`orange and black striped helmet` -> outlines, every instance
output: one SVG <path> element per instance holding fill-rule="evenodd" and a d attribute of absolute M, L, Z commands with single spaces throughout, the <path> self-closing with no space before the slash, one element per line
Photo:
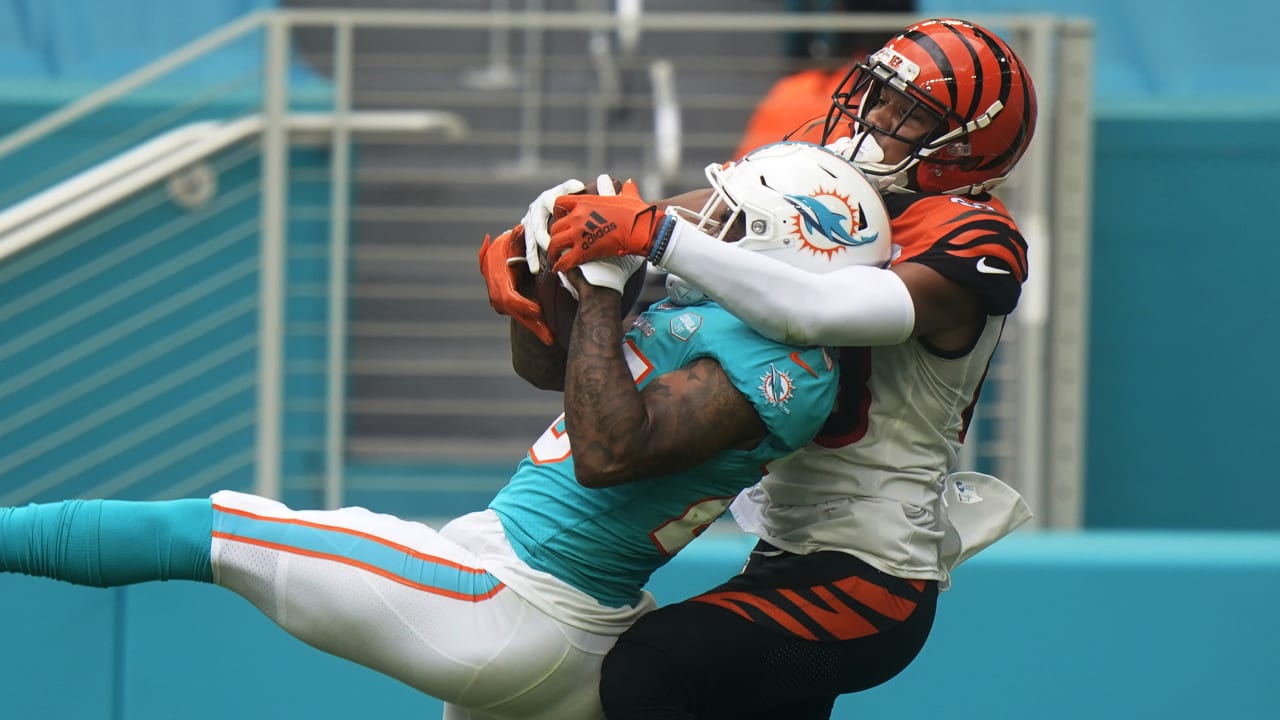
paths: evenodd
<path fill-rule="evenodd" d="M 910 26 L 862 63 L 856 63 L 834 94 L 822 140 L 850 157 L 886 191 L 981 194 L 1004 180 L 1027 149 L 1035 129 L 1037 106 L 1033 83 L 1022 61 L 1001 38 L 979 25 L 958 19 L 932 19 Z M 908 157 L 884 159 L 880 146 L 886 137 L 901 141 L 910 146 Z M 880 114 L 873 119 L 872 109 L 887 101 L 897 108 L 895 124 L 885 125 Z M 915 123 L 907 128 L 907 117 Z"/>

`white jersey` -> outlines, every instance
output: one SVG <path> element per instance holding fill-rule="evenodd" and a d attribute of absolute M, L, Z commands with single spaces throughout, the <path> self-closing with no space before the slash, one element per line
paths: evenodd
<path fill-rule="evenodd" d="M 917 337 L 895 345 L 841 349 L 842 384 L 835 411 L 816 439 L 797 454 L 770 466 L 761 482 L 740 494 L 730 509 L 741 527 L 783 550 L 803 554 L 829 549 L 853 554 L 878 569 L 898 577 L 940 581 L 945 589 L 952 566 L 1030 517 L 1020 496 L 993 478 L 970 473 L 948 487 L 971 414 L 1009 312 L 1015 307 L 1026 274 L 1025 245 L 1002 204 L 998 200 L 915 195 L 887 197 L 895 241 L 902 249 L 895 262 L 920 262 L 979 293 L 989 317 L 974 346 L 963 354 L 933 351 Z M 943 492 L 949 490 L 976 506 L 949 518 Z M 976 484 L 994 500 L 981 507 L 975 502 Z"/>
<path fill-rule="evenodd" d="M 840 550 L 854 554 L 878 569 L 899 577 L 946 581 L 946 568 L 939 559 L 946 526 L 941 505 L 945 479 L 956 464 L 965 424 L 1003 326 L 1003 317 L 990 317 L 973 351 L 958 358 L 939 357 L 914 338 L 895 346 L 843 349 L 841 360 L 842 371 L 862 374 L 843 389 L 830 429 L 798 453 L 770 467 L 762 481 L 738 496 L 731 510 L 744 528 L 781 549 L 801 554 L 824 550 Z"/>

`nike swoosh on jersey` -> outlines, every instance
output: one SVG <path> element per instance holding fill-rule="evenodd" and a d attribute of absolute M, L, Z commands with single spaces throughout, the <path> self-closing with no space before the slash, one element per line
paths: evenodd
<path fill-rule="evenodd" d="M 1010 274 L 1010 271 L 1005 269 L 1000 268 L 989 265 L 986 257 L 981 257 L 977 262 L 977 269 L 980 273 L 989 274 L 1006 274 L 1004 275 Z"/>
<path fill-rule="evenodd" d="M 790 355 L 790 359 L 814 377 L 818 377 L 818 374 L 801 358 L 800 351 L 793 351 Z"/>

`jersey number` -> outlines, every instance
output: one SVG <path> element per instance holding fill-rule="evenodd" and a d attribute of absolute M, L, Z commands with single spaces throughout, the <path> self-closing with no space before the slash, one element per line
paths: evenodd
<path fill-rule="evenodd" d="M 532 462 L 538 465 L 561 462 L 567 459 L 571 454 L 569 439 L 565 427 L 565 417 L 563 412 L 552 424 L 535 442 L 528 452 Z"/>
<path fill-rule="evenodd" d="M 865 436 L 869 423 L 869 411 L 872 399 L 869 384 L 871 373 L 871 349 L 863 347 L 845 347 L 839 349 L 838 362 L 840 369 L 840 377 L 835 406 L 814 440 L 815 445 L 830 448 L 838 448 L 855 443 Z"/>
<path fill-rule="evenodd" d="M 838 359 L 841 373 L 835 406 L 813 442 L 821 447 L 838 448 L 856 443 L 866 435 L 869 425 L 869 411 L 872 400 L 870 389 L 871 363 L 871 348 L 840 348 Z M 964 441 L 990 365 L 990 361 L 976 387 L 972 399 L 962 413 L 962 423 L 958 438 L 960 443 Z"/>
<path fill-rule="evenodd" d="M 689 506 L 681 516 L 668 520 L 649 534 L 654 545 L 666 556 L 673 556 L 681 549 L 699 535 L 729 507 L 733 496 L 705 498 Z"/>

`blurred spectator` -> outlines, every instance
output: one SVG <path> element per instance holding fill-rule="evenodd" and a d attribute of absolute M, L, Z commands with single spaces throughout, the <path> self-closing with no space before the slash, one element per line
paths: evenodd
<path fill-rule="evenodd" d="M 749 118 L 746 128 L 732 159 L 739 159 L 757 147 L 784 139 L 794 133 L 793 139 L 818 142 L 822 127 L 822 121 L 831 105 L 831 95 L 851 68 L 847 64 L 834 69 L 814 68 L 800 71 L 780 78 L 759 102 Z M 804 132 L 809 125 L 813 125 L 817 125 L 808 133 Z"/>
<path fill-rule="evenodd" d="M 835 62 L 842 62 L 858 51 L 868 52 L 880 48 L 893 32 L 874 33 L 806 30 L 784 33 L 782 40 L 784 54 L 789 58 L 805 61 L 835 58 Z M 793 13 L 874 13 L 916 12 L 915 0 L 784 0 L 783 7 L 785 11 Z"/>
<path fill-rule="evenodd" d="M 815 120 L 821 120 L 830 106 L 832 93 L 856 61 L 860 60 L 883 45 L 893 33 L 818 31 L 800 31 L 783 34 L 783 52 L 789 58 L 800 61 L 802 68 L 779 79 L 760 101 L 750 117 L 733 159 L 738 159 L 755 147 L 780 140 L 794 132 L 794 139 L 817 140 L 798 131 Z M 916 0 L 786 0 L 785 7 L 790 12 L 830 13 L 837 12 L 916 12 Z M 816 130 L 820 134 L 820 122 Z"/>

